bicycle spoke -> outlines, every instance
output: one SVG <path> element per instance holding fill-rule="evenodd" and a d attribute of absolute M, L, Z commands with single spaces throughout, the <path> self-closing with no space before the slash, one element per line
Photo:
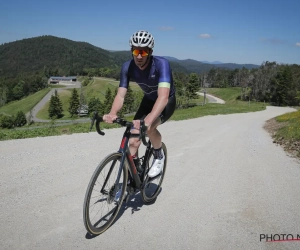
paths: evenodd
<path fill-rule="evenodd" d="M 109 156 L 99 165 L 94 174 L 90 182 L 86 195 L 85 199 L 84 212 L 84 220 L 86 228 L 90 233 L 94 234 L 98 234 L 106 230 L 113 221 L 117 214 L 119 210 L 122 203 L 121 199 L 116 202 L 115 197 L 120 187 L 123 187 L 127 182 L 127 170 L 124 165 L 123 168 L 119 184 L 115 185 L 120 167 L 121 153 L 116 153 Z"/>

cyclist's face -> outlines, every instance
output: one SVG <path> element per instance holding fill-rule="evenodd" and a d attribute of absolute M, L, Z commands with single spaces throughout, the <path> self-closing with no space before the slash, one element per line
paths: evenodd
<path fill-rule="evenodd" d="M 151 49 L 143 47 L 134 47 L 132 48 L 133 56 L 134 60 L 136 65 L 139 67 L 143 66 L 146 62 L 149 55 L 150 56 L 152 51 Z M 142 68 L 145 68 L 146 64 L 145 66 Z M 146 54 L 147 52 L 148 56 Z M 134 53 L 135 52 L 136 52 L 138 53 Z M 138 49 L 138 52 L 137 51 Z M 143 52 L 144 51 L 146 52 Z"/>

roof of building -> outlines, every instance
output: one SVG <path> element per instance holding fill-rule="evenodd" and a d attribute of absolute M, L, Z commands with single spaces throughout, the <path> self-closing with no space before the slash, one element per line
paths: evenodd
<path fill-rule="evenodd" d="M 77 79 L 77 77 L 75 76 L 67 76 L 69 77 L 61 76 L 63 77 L 57 76 L 51 76 L 50 78 L 54 80 L 63 79 L 64 80 L 68 80 Z"/>

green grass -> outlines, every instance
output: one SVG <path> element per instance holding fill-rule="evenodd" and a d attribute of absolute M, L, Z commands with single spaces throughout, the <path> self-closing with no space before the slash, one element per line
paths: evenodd
<path fill-rule="evenodd" d="M 209 104 L 202 106 L 198 106 L 186 109 L 180 109 L 176 110 L 170 120 L 183 120 L 195 118 L 210 115 L 241 113 L 259 111 L 265 109 L 265 106 L 261 103 L 254 103 L 249 106 L 248 103 L 239 103 L 238 105 L 234 104 L 226 104 L 222 105 L 218 104 Z M 30 129 L 26 130 L 22 129 L 18 130 L 15 129 L 11 130 L 0 130 L 0 140 L 5 140 L 27 138 L 48 136 L 68 134 L 77 133 L 84 133 L 89 132 L 90 122 L 84 123 L 77 123 L 75 122 L 57 127 L 49 123 L 45 125 L 41 128 Z M 113 124 L 109 124 L 101 123 L 101 129 L 106 129 L 118 127 L 118 125 Z M 131 116 L 126 116 L 126 120 L 130 121 L 133 119 L 133 115 Z M 38 124 L 33 124 L 32 127 L 36 126 Z"/>
<path fill-rule="evenodd" d="M 3 140 L 21 139 L 30 138 L 40 137 L 55 136 L 67 134 L 80 133 L 86 133 L 90 132 L 89 127 L 90 129 L 90 122 L 86 123 L 76 123 L 76 122 L 60 126 L 56 126 L 55 121 L 54 124 L 49 123 L 40 128 L 28 129 L 20 128 L 22 129 L 1 129 L 0 132 L 0 141 Z M 108 124 L 102 123 L 101 125 L 101 129 L 107 129 L 120 127 L 119 125 L 115 124 Z M 94 128 L 93 132 L 94 130 L 95 132 L 95 126 Z M 34 125 L 31 126 L 35 126 L 35 123 Z"/>
<path fill-rule="evenodd" d="M 240 96 L 241 90 L 241 88 L 239 87 L 232 87 L 230 88 L 208 88 L 206 89 L 207 93 L 220 98 L 224 100 L 224 101 L 228 103 L 229 102 L 236 102 L 238 96 Z"/>
<path fill-rule="evenodd" d="M 116 88 L 117 89 L 119 85 L 119 81 L 116 81 L 112 79 L 106 78 L 94 78 L 94 81 L 90 85 L 83 88 L 84 93 L 88 100 L 92 98 L 93 97 L 98 98 L 102 101 L 104 101 L 105 97 L 105 94 L 108 88 L 111 88 L 113 95 Z M 131 87 L 133 91 L 141 91 L 140 87 L 135 83 L 134 82 L 130 82 L 130 87 Z"/>
<path fill-rule="evenodd" d="M 51 90 L 51 88 L 47 88 L 33 94 L 18 101 L 15 101 L 1 107 L 0 108 L 0 114 L 2 113 L 10 115 L 16 115 L 18 111 L 22 111 L 26 114 L 28 112 Z"/>
<path fill-rule="evenodd" d="M 63 108 L 63 117 L 60 119 L 72 119 L 69 112 L 68 111 L 71 94 L 72 89 L 65 89 L 58 93 L 59 97 L 62 102 Z M 49 115 L 48 110 L 50 102 L 48 101 L 44 106 L 37 114 L 37 118 L 41 119 L 45 119 L 45 120 L 49 119 Z M 78 118 L 77 115 L 76 118 Z"/>
<path fill-rule="evenodd" d="M 282 145 L 288 151 L 294 153 L 299 157 L 300 157 L 300 110 L 297 111 L 289 113 L 276 117 L 276 121 L 284 123 L 278 131 L 276 131 L 274 137 L 276 142 Z"/>
<path fill-rule="evenodd" d="M 48 84 L 48 87 L 53 88 L 62 88 L 67 87 L 65 85 L 53 84 Z"/>
<path fill-rule="evenodd" d="M 254 103 L 249 105 L 249 104 L 244 102 L 244 103 L 241 102 L 237 104 L 217 104 L 213 103 L 211 104 L 207 104 L 203 106 L 197 106 L 192 108 L 176 110 L 171 118 L 173 120 L 183 120 L 195 118 L 210 115 L 226 114 L 241 113 L 260 111 L 265 109 L 265 105 L 261 103 Z"/>
<path fill-rule="evenodd" d="M 277 137 L 282 137 L 286 139 L 291 139 L 300 141 L 300 110 L 298 111 L 297 111 L 289 113 L 276 117 L 276 120 L 279 122 L 287 122 L 287 125 L 280 129 L 277 133 Z"/>

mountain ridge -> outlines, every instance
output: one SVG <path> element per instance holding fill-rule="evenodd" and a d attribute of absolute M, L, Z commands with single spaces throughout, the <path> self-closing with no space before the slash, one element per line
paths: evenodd
<path fill-rule="evenodd" d="M 256 68 L 260 67 L 260 65 L 252 64 L 245 64 L 229 63 L 225 63 L 218 61 L 209 62 L 207 61 L 200 61 L 193 59 L 178 59 L 174 57 L 168 56 L 162 56 L 165 58 L 170 61 L 178 62 L 187 61 L 193 61 L 196 63 L 208 64 L 217 66 L 217 67 L 233 69 L 238 68 L 242 68 L 244 67 L 249 69 Z"/>
<path fill-rule="evenodd" d="M 82 73 L 85 68 L 99 68 L 104 67 L 115 68 L 120 68 L 123 63 L 132 58 L 130 51 L 118 51 L 106 50 L 83 41 L 74 41 L 66 38 L 62 38 L 50 35 L 33 37 L 2 44 L 0 46 L 0 73 L 5 79 L 14 78 L 18 75 L 25 73 L 33 74 L 50 69 L 56 71 L 58 75 L 74 75 Z M 245 67 L 250 69 L 254 67 L 259 67 L 258 65 L 246 64 L 223 63 L 219 64 L 206 63 L 191 59 L 180 60 L 174 57 L 164 56 L 170 63 L 173 71 L 188 73 L 194 72 L 199 73 L 206 72 L 213 68 L 219 68 L 232 70 L 237 68 L 241 68 Z"/>

